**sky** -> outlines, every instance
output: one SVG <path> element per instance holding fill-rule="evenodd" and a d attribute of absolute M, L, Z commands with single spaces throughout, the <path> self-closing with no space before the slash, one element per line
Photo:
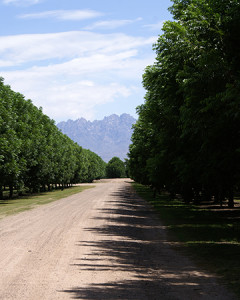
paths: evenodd
<path fill-rule="evenodd" d="M 22 93 L 26 99 L 31 99 L 34 105 L 42 107 L 43 112 L 57 123 L 71 119 L 75 120 L 82 117 L 88 120 L 100 120 L 109 115 L 127 113 L 137 118 L 136 107 L 144 102 L 145 91 L 142 86 L 142 76 L 146 67 L 153 64 L 156 55 L 152 48 L 161 32 L 163 22 L 172 19 L 168 9 L 173 3 L 169 0 L 0 0 L 0 76 L 14 91 Z"/>

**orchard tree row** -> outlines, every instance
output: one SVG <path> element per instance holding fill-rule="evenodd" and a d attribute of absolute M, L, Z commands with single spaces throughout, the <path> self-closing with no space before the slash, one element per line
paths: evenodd
<path fill-rule="evenodd" d="M 165 22 L 162 33 L 154 47 L 156 54 L 156 60 L 153 65 L 147 67 L 143 76 L 143 85 L 146 90 L 145 103 L 137 108 L 139 119 L 134 127 L 134 131 L 129 152 L 129 165 L 132 178 L 141 183 L 151 185 L 157 190 L 166 189 L 172 194 L 180 193 L 187 202 L 213 199 L 220 202 L 227 198 L 230 207 L 233 207 L 233 195 L 240 185 L 240 16 L 240 0 L 173 0 L 173 4 L 170 9 L 174 20 Z"/>
<path fill-rule="evenodd" d="M 57 185 L 63 187 L 73 183 L 86 182 L 90 182 L 95 179 L 100 178 L 105 176 L 105 169 L 106 163 L 96 154 L 88 150 L 82 148 L 65 135 L 61 133 L 55 125 L 53 120 L 49 119 L 42 111 L 32 104 L 31 100 L 25 100 L 24 96 L 19 93 L 14 92 L 9 86 L 5 85 L 2 78 L 0 80 L 0 198 L 3 198 L 3 188 L 9 188 L 11 198 L 14 188 L 20 193 L 26 189 L 31 192 L 37 192 L 41 190 L 49 189 Z"/>
<path fill-rule="evenodd" d="M 107 178 L 126 178 L 126 167 L 124 163 L 120 158 L 115 156 L 107 163 L 106 168 L 106 174 Z"/>

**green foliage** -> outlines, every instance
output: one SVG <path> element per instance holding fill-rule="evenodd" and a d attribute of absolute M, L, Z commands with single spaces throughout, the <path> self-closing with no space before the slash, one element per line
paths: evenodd
<path fill-rule="evenodd" d="M 233 206 L 233 191 L 239 188 L 240 160 L 240 146 L 239 131 L 240 117 L 239 113 L 240 97 L 240 50 L 240 37 L 237 33 L 240 28 L 240 1 L 214 0 L 173 0 L 173 5 L 170 9 L 175 20 L 166 22 L 163 27 L 163 33 L 154 46 L 157 56 L 154 65 L 147 67 L 143 76 L 143 85 L 146 90 L 145 103 L 138 108 L 139 118 L 135 126 L 129 153 L 129 164 L 131 177 L 141 183 L 152 185 L 157 190 L 166 189 L 172 193 L 180 193 L 186 201 L 198 200 L 203 196 L 209 199 L 214 196 L 215 200 L 220 201 L 229 198 L 229 206 Z"/>
<path fill-rule="evenodd" d="M 14 187 L 20 193 L 24 190 L 28 190 L 31 192 L 45 191 L 46 187 L 49 189 L 54 185 L 61 185 L 63 189 L 65 186 L 80 182 L 90 182 L 97 178 L 101 178 L 105 176 L 105 162 L 98 156 L 89 150 L 83 149 L 66 136 L 59 131 L 52 120 L 42 113 L 42 110 L 34 106 L 30 100 L 25 100 L 24 96 L 11 90 L 9 86 L 4 85 L 3 79 L 0 77 L 0 198 L 3 198 L 3 187 L 9 187 L 10 197 L 12 197 Z"/>
<path fill-rule="evenodd" d="M 104 178 L 105 176 L 106 163 L 96 154 L 93 152 L 89 150 L 83 149 L 84 156 L 86 157 L 85 164 L 85 176 L 83 176 L 83 182 L 91 182 L 95 179 L 97 179 Z"/>
<path fill-rule="evenodd" d="M 126 170 L 125 165 L 123 161 L 121 161 L 121 159 L 117 157 L 113 157 L 108 163 L 106 167 L 106 174 L 107 178 L 125 178 L 126 176 Z"/>

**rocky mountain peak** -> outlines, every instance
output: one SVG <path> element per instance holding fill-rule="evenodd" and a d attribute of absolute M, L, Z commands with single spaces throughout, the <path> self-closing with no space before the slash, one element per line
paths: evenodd
<path fill-rule="evenodd" d="M 119 116 L 114 114 L 107 116 L 102 120 L 96 120 L 92 122 L 82 118 L 75 120 L 69 120 L 65 122 L 60 122 L 57 126 L 62 132 L 70 137 L 74 141 L 84 148 L 89 149 L 94 152 L 98 154 L 104 160 L 107 162 L 113 157 L 116 156 L 123 160 L 127 157 L 128 148 L 131 141 L 132 130 L 132 126 L 136 121 L 133 117 L 126 113 Z"/>

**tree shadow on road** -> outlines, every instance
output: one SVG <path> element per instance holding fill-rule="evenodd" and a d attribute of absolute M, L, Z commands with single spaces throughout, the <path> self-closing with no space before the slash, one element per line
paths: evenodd
<path fill-rule="evenodd" d="M 62 291 L 70 294 L 73 299 L 91 299 L 95 300 L 112 299 L 136 299 L 136 300 L 147 299 L 233 299 L 229 296 L 224 298 L 224 292 L 217 287 L 214 279 L 208 274 L 199 272 L 195 266 L 186 258 L 175 252 L 168 244 L 165 230 L 146 202 L 139 198 L 132 189 L 130 185 L 126 185 L 125 188 L 121 188 L 116 192 L 112 194 L 108 204 L 110 208 L 101 209 L 101 217 L 96 214 L 96 220 L 103 221 L 105 225 L 92 228 L 84 228 L 98 238 L 96 240 L 88 241 L 79 241 L 77 246 L 82 247 L 90 247 L 91 251 L 83 258 L 77 258 L 73 266 L 79 269 L 79 277 L 86 272 L 95 273 L 99 281 L 86 286 L 75 287 Z M 109 276 L 107 282 L 101 282 L 101 272 L 105 272 Z M 115 278 L 114 274 L 120 274 L 120 277 Z"/>

